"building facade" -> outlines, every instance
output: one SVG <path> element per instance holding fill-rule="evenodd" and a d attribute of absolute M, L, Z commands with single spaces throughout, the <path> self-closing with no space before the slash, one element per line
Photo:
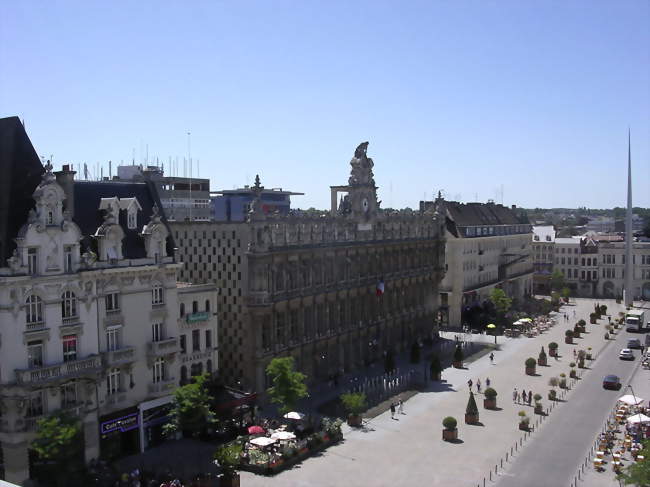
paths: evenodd
<path fill-rule="evenodd" d="M 463 204 L 451 201 L 445 201 L 439 196 L 435 202 L 422 202 L 421 207 L 434 206 L 446 216 L 446 265 L 447 271 L 441 285 L 442 320 L 445 325 L 456 328 L 473 321 L 471 316 L 485 304 L 494 288 L 498 287 L 504 290 L 510 298 L 520 299 L 532 294 L 533 272 L 531 249 L 531 226 L 525 216 L 517 213 L 515 209 L 492 203 L 471 203 Z"/>
<path fill-rule="evenodd" d="M 74 181 L 74 173 L 66 166 L 55 174 L 49 162 L 32 196 L 32 207 L 19 230 L 2 246 L 14 249 L 6 267 L 0 267 L 0 447 L 5 479 L 20 484 L 30 476 L 30 442 L 35 438 L 38 420 L 61 410 L 80 419 L 82 425 L 85 460 L 102 457 L 108 459 L 140 451 L 161 441 L 173 391 L 181 381 L 185 355 L 180 343 L 181 329 L 192 334 L 195 327 L 201 327 L 200 351 L 210 351 L 210 356 L 192 357 L 188 367 L 203 361 L 206 369 L 216 366 L 216 333 L 216 290 L 214 286 L 185 286 L 179 292 L 176 277 L 180 265 L 175 262 L 169 230 L 158 211 L 155 192 L 145 183 Z M 210 309 L 208 316 L 195 316 L 193 302 L 201 302 L 200 313 Z M 183 303 L 189 303 L 191 312 L 180 318 Z"/>
<path fill-rule="evenodd" d="M 550 294 L 550 279 L 553 272 L 553 267 L 555 259 L 554 247 L 555 239 L 555 230 L 553 226 L 532 226 L 533 233 L 532 250 L 534 275 L 533 276 L 533 291 L 537 294 Z"/>
<path fill-rule="evenodd" d="M 360 144 L 355 153 L 348 185 L 332 187 L 346 194 L 338 208 L 328 212 L 292 212 L 288 215 L 265 213 L 262 207 L 263 188 L 257 180 L 246 221 L 239 223 L 171 224 L 183 263 L 181 278 L 193 282 L 216 282 L 220 290 L 220 370 L 230 383 L 263 392 L 268 385 L 265 368 L 273 357 L 292 355 L 298 367 L 314 382 L 354 370 L 379 358 L 389 350 L 400 351 L 433 333 L 438 310 L 438 285 L 443 275 L 444 255 L 444 220 L 434 212 L 388 212 L 380 210 L 372 170 L 374 161 L 366 155 L 367 144 Z"/>
<path fill-rule="evenodd" d="M 223 190 L 211 196 L 212 218 L 215 221 L 228 222 L 242 222 L 246 220 L 252 202 L 257 196 L 254 189 L 247 185 L 243 188 L 230 190 Z M 278 213 L 287 216 L 291 208 L 291 202 L 290 197 L 294 195 L 302 195 L 303 193 L 284 191 L 280 188 L 262 189 L 260 196 L 261 210 L 266 214 Z"/>

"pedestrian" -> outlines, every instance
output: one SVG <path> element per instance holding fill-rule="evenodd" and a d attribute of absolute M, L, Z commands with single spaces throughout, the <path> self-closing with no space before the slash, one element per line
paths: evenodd
<path fill-rule="evenodd" d="M 516 387 L 513 392 L 513 403 L 516 403 L 518 398 L 518 392 Z"/>
<path fill-rule="evenodd" d="M 528 398 L 527 402 L 529 406 L 531 406 L 532 398 L 532 391 L 529 390 L 528 394 Z"/>
<path fill-rule="evenodd" d="M 521 396 L 522 394 L 522 399 L 521 403 L 522 402 L 525 404 L 527 396 L 527 394 L 525 390 L 522 390 Z"/>
<path fill-rule="evenodd" d="M 611 316 L 608 316 L 608 323 L 611 324 Z"/>
<path fill-rule="evenodd" d="M 405 414 L 404 412 L 404 408 L 403 401 L 400 396 L 398 403 L 398 408 L 399 414 Z"/>
<path fill-rule="evenodd" d="M 486 387 L 489 388 L 491 383 L 490 379 L 488 378 L 490 377 L 487 377 L 485 383 L 486 383 Z"/>
<path fill-rule="evenodd" d="M 467 383 L 470 390 L 470 392 L 473 384 L 473 382 L 470 378 Z"/>
<path fill-rule="evenodd" d="M 477 393 L 480 393 L 481 391 L 481 383 L 480 379 L 477 379 L 476 385 L 477 391 Z"/>
<path fill-rule="evenodd" d="M 575 347 L 573 350 L 574 359 L 576 358 L 577 354 Z"/>
<path fill-rule="evenodd" d="M 394 402 L 391 402 L 390 407 L 391 415 L 391 419 L 396 419 L 394 418 L 395 412 L 395 406 Z"/>
<path fill-rule="evenodd" d="M 494 361 L 494 353 L 492 353 L 494 352 L 490 353 L 489 357 L 492 364 Z"/>

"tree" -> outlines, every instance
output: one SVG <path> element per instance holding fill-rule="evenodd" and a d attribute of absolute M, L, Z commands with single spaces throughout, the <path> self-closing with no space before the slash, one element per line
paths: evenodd
<path fill-rule="evenodd" d="M 170 413 L 171 421 L 163 427 L 164 435 L 170 435 L 178 431 L 180 431 L 189 436 L 194 436 L 202 432 L 203 430 L 217 421 L 210 407 L 214 399 L 209 393 L 207 387 L 207 373 L 194 378 L 194 382 L 185 385 L 178 388 L 174 391 L 174 400 Z"/>
<path fill-rule="evenodd" d="M 343 393 L 340 397 L 344 407 L 349 414 L 353 415 L 357 415 L 364 411 L 367 408 L 366 397 L 364 393 Z"/>
<path fill-rule="evenodd" d="M 498 288 L 494 288 L 490 295 L 490 300 L 494 306 L 497 313 L 497 317 L 499 321 L 503 322 L 505 315 L 511 307 L 512 303 L 512 299 L 508 297 L 502 289 Z"/>
<path fill-rule="evenodd" d="M 565 280 L 564 276 L 562 272 L 557 270 L 552 273 L 550 280 L 550 285 L 552 290 L 559 291 L 566 287 Z"/>
<path fill-rule="evenodd" d="M 643 486 L 650 485 L 650 462 L 644 460 L 639 462 L 632 462 L 629 466 L 625 468 L 622 474 L 617 477 L 622 480 L 625 485 Z M 650 454 L 650 440 L 642 441 L 643 449 L 637 453 L 647 458 Z"/>
<path fill-rule="evenodd" d="M 35 476 L 43 481 L 54 479 L 57 485 L 66 485 L 71 477 L 71 473 L 83 467 L 83 437 L 80 423 L 78 419 L 70 415 L 60 412 L 38 420 L 36 437 L 30 446 L 37 456 L 38 461 L 46 462 L 41 467 L 36 469 Z"/>
<path fill-rule="evenodd" d="M 469 415 L 478 415 L 479 413 L 477 405 L 474 397 L 473 392 L 470 391 L 470 394 L 468 402 L 466 408 L 466 414 Z"/>
<path fill-rule="evenodd" d="M 308 396 L 308 391 L 305 383 L 306 375 L 298 371 L 294 370 L 294 357 L 280 357 L 272 359 L 266 369 L 266 374 L 271 377 L 273 385 L 267 389 L 272 402 L 279 404 L 279 409 L 280 413 L 284 414 L 294 410 L 297 402 L 301 399 Z"/>
<path fill-rule="evenodd" d="M 570 290 L 567 286 L 563 287 L 560 293 L 561 293 L 561 295 L 567 303 L 570 296 Z"/>

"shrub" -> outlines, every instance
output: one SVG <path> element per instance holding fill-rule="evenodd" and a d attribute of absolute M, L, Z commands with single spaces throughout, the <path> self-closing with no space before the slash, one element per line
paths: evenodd
<path fill-rule="evenodd" d="M 484 394 L 486 398 L 491 400 L 496 399 L 497 395 L 497 391 L 493 388 L 489 387 L 484 392 Z"/>
<path fill-rule="evenodd" d="M 526 412 L 522 410 L 518 414 L 520 423 L 527 424 L 528 424 L 530 420 L 526 414 Z"/>
<path fill-rule="evenodd" d="M 559 379 L 556 377 L 551 377 L 549 380 L 549 385 L 552 387 L 557 387 L 559 383 Z"/>
<path fill-rule="evenodd" d="M 604 339 L 607 340 L 609 339 L 609 333 L 606 332 L 604 335 Z"/>
<path fill-rule="evenodd" d="M 556 349 L 558 348 L 558 344 L 555 342 L 550 342 L 548 346 L 549 349 Z"/>
<path fill-rule="evenodd" d="M 530 368 L 535 367 L 536 363 L 536 361 L 534 358 L 530 357 L 526 359 L 525 363 L 526 367 Z"/>
<path fill-rule="evenodd" d="M 445 429 L 448 430 L 452 431 L 452 430 L 456 429 L 457 424 L 457 420 L 453 417 L 449 416 L 444 418 L 442 423 Z"/>
<path fill-rule="evenodd" d="M 346 393 L 339 396 L 342 402 L 344 407 L 349 414 L 353 415 L 357 415 L 364 411 L 367 406 L 366 401 L 366 397 L 364 393 Z"/>
<path fill-rule="evenodd" d="M 578 321 L 578 325 L 582 327 L 586 326 L 586 321 L 583 319 L 581 319 Z"/>
<path fill-rule="evenodd" d="M 577 365 L 576 364 L 575 362 L 571 362 L 570 365 L 571 368 L 573 368 Z"/>
<path fill-rule="evenodd" d="M 538 403 L 539 403 L 542 398 L 542 396 L 540 394 L 536 393 L 533 397 L 535 402 Z"/>
<path fill-rule="evenodd" d="M 555 400 L 556 398 L 557 393 L 556 392 L 554 389 L 551 389 L 548 394 L 549 400 Z"/>
<path fill-rule="evenodd" d="M 546 354 L 543 346 L 542 345 L 541 351 L 539 355 L 539 358 L 545 358 L 546 356 Z"/>
<path fill-rule="evenodd" d="M 574 330 L 566 330 L 565 335 L 567 337 L 572 338 L 574 334 L 573 331 Z"/>
<path fill-rule="evenodd" d="M 240 462 L 240 455 L 242 451 L 242 446 L 237 443 L 231 443 L 231 444 L 223 446 L 217 449 L 214 455 L 215 460 L 217 461 L 222 470 L 223 474 L 229 477 L 234 475 Z"/>
<path fill-rule="evenodd" d="M 605 305 L 601 305 L 600 308 L 600 312 L 602 315 L 606 315 L 607 310 L 607 306 Z"/>
<path fill-rule="evenodd" d="M 468 402 L 466 408 L 466 414 L 471 415 L 477 415 L 478 413 L 478 408 L 473 394 L 470 390 L 470 394 Z"/>
<path fill-rule="evenodd" d="M 442 366 L 439 358 L 437 355 L 433 355 L 431 359 L 430 370 L 430 374 L 432 379 L 438 376 L 442 371 Z"/>

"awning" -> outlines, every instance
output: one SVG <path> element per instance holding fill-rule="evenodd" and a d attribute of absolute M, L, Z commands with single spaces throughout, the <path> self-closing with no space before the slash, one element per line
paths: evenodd
<path fill-rule="evenodd" d="M 630 423 L 645 423 L 650 422 L 650 417 L 647 416 L 643 414 L 637 414 L 627 418 L 627 422 Z"/>

